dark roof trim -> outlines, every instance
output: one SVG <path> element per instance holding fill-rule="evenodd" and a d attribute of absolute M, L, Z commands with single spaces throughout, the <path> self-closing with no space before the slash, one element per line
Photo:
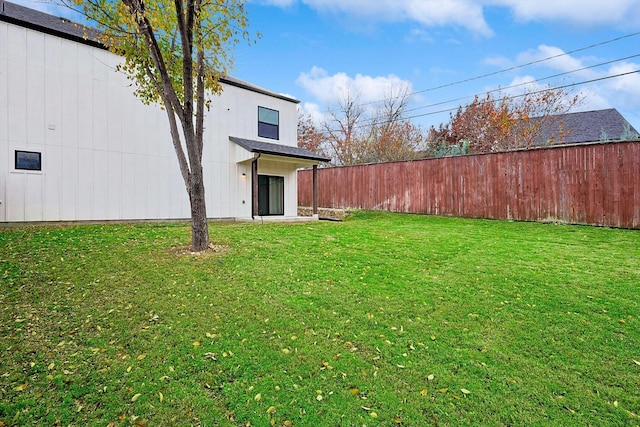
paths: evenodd
<path fill-rule="evenodd" d="M 93 28 L 83 26 L 67 19 L 58 17 L 3 0 L 0 0 L 0 21 L 8 22 L 12 24 L 80 43 L 106 50 L 106 46 L 95 40 L 98 36 L 99 32 Z M 228 76 L 220 76 L 220 82 L 222 83 L 298 104 L 300 101 L 288 96 L 269 91 L 241 80 Z"/>
<path fill-rule="evenodd" d="M 65 18 L 61 18 L 16 4 L 0 0 L 0 21 L 8 22 L 12 24 L 66 39 L 99 48 L 106 49 L 104 45 L 92 39 L 97 36 L 96 30 L 73 22 Z"/>
<path fill-rule="evenodd" d="M 229 137 L 230 140 L 249 152 L 264 154 L 309 160 L 321 162 L 329 161 L 330 159 L 321 156 L 309 150 L 302 148 L 253 140 L 244 139 L 235 137 Z"/>
<path fill-rule="evenodd" d="M 238 87 L 247 90 L 266 95 L 280 99 L 298 104 L 300 101 L 296 99 L 286 95 L 276 93 L 260 87 L 239 79 L 229 76 L 221 76 L 219 80 L 223 83 L 232 86 Z"/>

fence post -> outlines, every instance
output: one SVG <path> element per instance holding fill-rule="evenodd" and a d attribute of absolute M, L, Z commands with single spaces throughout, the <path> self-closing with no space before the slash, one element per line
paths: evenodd
<path fill-rule="evenodd" d="M 317 218 L 318 212 L 318 184 L 317 173 L 318 175 L 317 165 L 313 165 L 313 181 L 312 185 L 313 189 L 312 188 L 313 196 L 313 216 Z"/>

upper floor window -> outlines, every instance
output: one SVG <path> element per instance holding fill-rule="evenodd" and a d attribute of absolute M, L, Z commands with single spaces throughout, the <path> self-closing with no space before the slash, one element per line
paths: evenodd
<path fill-rule="evenodd" d="M 15 170 L 23 170 L 40 171 L 42 170 L 41 153 L 39 152 L 20 151 L 16 150 L 15 153 Z"/>
<path fill-rule="evenodd" d="M 266 138 L 274 139 L 279 140 L 279 111 L 270 109 L 263 107 L 258 107 L 258 136 Z"/>

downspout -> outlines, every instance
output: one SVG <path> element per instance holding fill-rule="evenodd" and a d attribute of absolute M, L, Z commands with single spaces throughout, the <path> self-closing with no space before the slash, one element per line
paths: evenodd
<path fill-rule="evenodd" d="M 257 163 L 262 154 L 258 152 L 258 156 L 253 158 L 251 167 L 252 191 L 252 208 L 251 206 L 252 214 L 252 220 L 255 220 L 255 214 L 257 210 L 258 206 L 258 165 Z"/>

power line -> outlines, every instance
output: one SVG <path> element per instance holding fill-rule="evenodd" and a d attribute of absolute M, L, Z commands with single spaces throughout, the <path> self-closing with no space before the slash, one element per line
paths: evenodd
<path fill-rule="evenodd" d="M 555 90 L 568 88 L 596 82 L 624 76 L 639 73 L 640 69 L 636 70 L 588 80 L 581 82 L 568 84 L 560 86 L 543 89 L 523 94 L 516 95 L 505 97 L 508 99 L 514 99 L 536 94 L 547 92 L 551 90 Z M 406 121 L 411 119 L 449 112 L 457 110 L 458 107 L 420 114 L 404 117 L 400 120 Z M 483 101 L 478 104 L 482 105 L 493 101 Z"/>
<path fill-rule="evenodd" d="M 578 72 L 583 71 L 618 62 L 640 57 L 640 54 L 635 54 L 620 58 L 595 64 L 577 69 L 544 77 L 539 79 L 535 79 L 513 85 L 502 87 L 484 92 L 481 94 L 490 94 L 533 84 Z M 481 95 L 480 93 L 475 93 L 477 94 L 468 95 L 413 108 L 404 110 L 404 114 L 411 112 L 466 100 L 474 98 Z M 365 120 L 358 127 L 363 128 L 377 120 L 375 118 L 370 118 Z M 458 106 L 453 108 L 439 111 L 433 114 L 443 112 L 456 110 Z M 546 88 L 534 93 L 538 93 L 551 90 L 551 88 Z M 420 117 L 423 115 L 410 116 L 413 117 Z M 527 96 L 525 94 L 521 96 Z"/>
<path fill-rule="evenodd" d="M 616 59 L 569 71 L 552 75 L 537 79 L 535 79 L 513 85 L 502 87 L 484 92 L 487 94 L 498 92 L 523 86 L 529 85 L 533 83 L 537 83 L 559 77 L 590 69 L 596 68 L 605 65 L 640 57 L 640 54 L 636 54 L 625 57 Z M 472 98 L 481 94 L 475 94 L 473 95 L 466 96 L 439 102 L 423 106 L 415 107 L 404 111 L 406 112 L 416 111 L 418 110 L 446 104 L 471 98 Z"/>
<path fill-rule="evenodd" d="M 556 90 L 569 88 L 611 79 L 633 74 L 640 72 L 640 68 L 636 70 L 598 78 L 583 81 L 554 87 L 549 87 L 539 90 L 516 95 L 506 96 L 502 99 L 507 99 L 511 100 L 521 98 L 527 96 L 543 93 Z M 450 112 L 455 111 L 460 107 L 458 106 L 454 107 L 415 115 L 401 117 L 398 121 L 406 122 L 412 119 Z M 493 102 L 500 101 L 498 100 L 486 100 L 478 102 L 478 105 L 484 105 Z M 363 128 L 371 125 L 371 123 L 362 123 L 354 127 L 357 128 Z M 454 100 L 433 104 L 430 106 L 436 106 L 456 101 Z M 389 123 L 389 121 L 384 121 L 380 124 Z M 630 56 L 632 57 L 640 56 L 640 54 Z M 470 97 L 459 98 L 462 99 L 466 99 Z"/>
<path fill-rule="evenodd" d="M 640 31 L 639 31 L 596 43 L 590 45 L 540 59 L 517 65 L 500 70 L 448 83 L 430 88 L 409 93 L 408 96 L 412 96 L 445 88 L 458 85 L 512 71 L 558 58 L 612 43 L 628 38 L 634 37 L 640 35 Z M 396 99 L 399 97 L 392 97 L 379 100 L 359 104 L 362 106 L 379 103 L 388 100 Z"/>

